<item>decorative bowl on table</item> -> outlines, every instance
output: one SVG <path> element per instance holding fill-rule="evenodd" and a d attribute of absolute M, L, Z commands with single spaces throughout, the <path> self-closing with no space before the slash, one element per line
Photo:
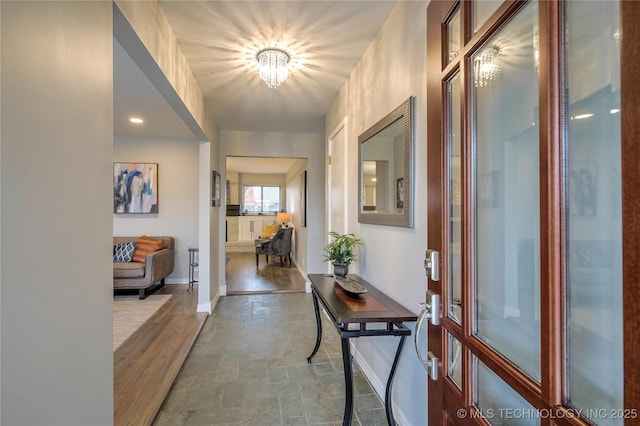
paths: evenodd
<path fill-rule="evenodd" d="M 367 293 L 367 288 L 363 285 L 357 281 L 350 278 L 344 277 L 340 277 L 336 276 L 335 279 L 336 284 L 342 288 L 345 292 L 353 294 L 362 294 Z"/>

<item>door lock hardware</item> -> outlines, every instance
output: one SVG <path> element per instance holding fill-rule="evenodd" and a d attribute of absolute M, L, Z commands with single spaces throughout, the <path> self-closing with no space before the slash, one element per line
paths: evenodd
<path fill-rule="evenodd" d="M 439 372 L 438 371 L 438 358 L 429 350 L 425 359 L 422 355 L 420 340 L 421 332 L 425 320 L 429 320 L 432 325 L 440 325 L 440 296 L 432 291 L 427 290 L 427 302 L 419 304 L 421 308 L 421 312 L 418 318 L 414 335 L 414 343 L 417 356 L 430 378 L 434 381 L 438 379 Z"/>
<path fill-rule="evenodd" d="M 423 314 L 427 312 L 423 309 L 423 313 L 419 319 L 416 328 L 414 335 L 414 343 L 417 357 L 421 364 L 424 368 L 428 375 L 430 379 L 434 381 L 438 380 L 439 374 L 438 368 L 439 362 L 437 357 L 429 350 L 425 359 L 422 354 L 420 340 L 421 331 L 422 325 L 427 316 Z"/>
<path fill-rule="evenodd" d="M 430 290 L 427 290 L 426 295 L 427 302 L 417 305 L 422 309 L 418 320 L 429 319 L 432 325 L 440 325 L 440 296 Z"/>
<path fill-rule="evenodd" d="M 437 381 L 439 377 L 439 370 L 438 372 L 439 361 L 437 357 L 435 357 L 431 351 L 428 351 L 426 359 L 420 359 L 421 362 L 427 373 L 429 377 L 432 381 Z"/>
<path fill-rule="evenodd" d="M 428 277 L 433 281 L 439 281 L 439 251 L 427 249 L 424 262 L 424 267 L 426 271 Z"/>

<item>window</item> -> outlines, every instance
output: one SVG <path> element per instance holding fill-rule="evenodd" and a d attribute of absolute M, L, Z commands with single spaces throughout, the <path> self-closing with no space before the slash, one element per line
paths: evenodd
<path fill-rule="evenodd" d="M 280 211 L 280 186 L 243 186 L 243 204 L 245 211 L 252 213 L 271 212 L 275 213 Z"/>

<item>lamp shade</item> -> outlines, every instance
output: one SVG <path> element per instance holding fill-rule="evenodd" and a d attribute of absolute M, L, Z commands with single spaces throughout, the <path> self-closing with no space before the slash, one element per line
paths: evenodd
<path fill-rule="evenodd" d="M 290 214 L 285 212 L 279 212 L 277 215 L 277 222 L 280 223 L 286 223 L 290 222 L 291 218 Z"/>

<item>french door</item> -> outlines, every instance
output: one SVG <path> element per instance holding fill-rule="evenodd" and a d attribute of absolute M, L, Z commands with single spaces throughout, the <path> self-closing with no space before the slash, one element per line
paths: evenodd
<path fill-rule="evenodd" d="M 439 252 L 438 271 L 428 282 L 429 293 L 440 296 L 441 317 L 428 326 L 428 347 L 434 368 L 429 381 L 429 425 L 466 424 L 519 425 L 586 424 L 619 425 L 640 423 L 640 262 L 640 124 L 640 85 L 637 75 L 640 64 L 640 4 L 629 1 L 432 1 L 427 14 L 428 248 Z"/>

